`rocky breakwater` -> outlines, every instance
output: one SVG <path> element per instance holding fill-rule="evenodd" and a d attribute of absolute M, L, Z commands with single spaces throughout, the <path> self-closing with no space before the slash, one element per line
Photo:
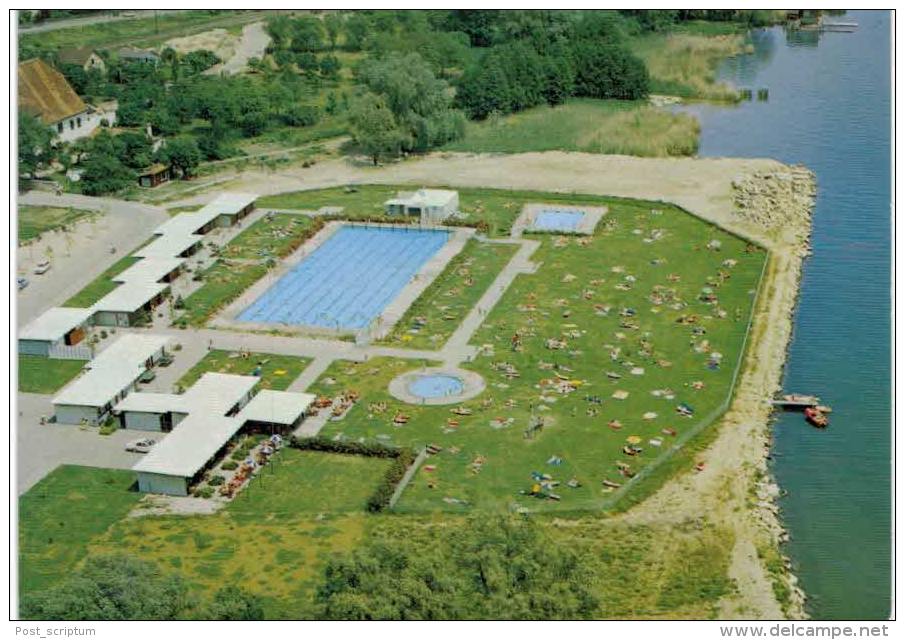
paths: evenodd
<path fill-rule="evenodd" d="M 816 190 L 816 179 L 813 172 L 802 166 L 788 166 L 780 170 L 756 172 L 738 177 L 733 182 L 735 214 L 741 219 L 766 231 L 783 245 L 797 245 L 806 252 L 809 248 L 810 225 Z"/>

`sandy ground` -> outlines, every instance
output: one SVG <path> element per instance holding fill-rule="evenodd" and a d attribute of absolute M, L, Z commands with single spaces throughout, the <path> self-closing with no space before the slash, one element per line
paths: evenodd
<path fill-rule="evenodd" d="M 170 47 L 180 54 L 185 54 L 197 50 L 205 49 L 213 52 L 222 60 L 228 60 L 235 54 L 240 38 L 221 28 L 211 30 L 192 35 L 170 39 L 164 43 L 164 47 Z"/>
<path fill-rule="evenodd" d="M 758 557 L 756 548 L 776 544 L 783 532 L 770 502 L 751 497 L 765 490 L 757 475 L 765 470 L 770 437 L 768 400 L 778 390 L 796 302 L 802 261 L 807 252 L 813 184 L 811 175 L 801 170 L 798 182 L 809 185 L 802 194 L 772 193 L 758 205 L 789 214 L 771 226 L 757 219 L 771 217 L 737 211 L 735 183 L 749 181 L 768 188 L 788 176 L 792 168 L 770 159 L 667 159 L 550 152 L 508 155 L 434 154 L 377 168 L 345 159 L 330 160 L 308 168 L 284 168 L 274 172 L 254 170 L 239 174 L 223 187 L 265 195 L 353 183 L 398 183 L 582 192 L 674 202 L 696 215 L 769 247 L 771 255 L 754 318 L 746 359 L 733 405 L 720 423 L 718 440 L 698 458 L 706 463 L 704 472 L 683 474 L 620 519 L 666 527 L 703 516 L 734 533 L 735 542 L 729 571 L 739 590 L 721 603 L 720 618 L 780 619 L 786 616 L 773 594 L 771 578 Z M 788 616 L 803 618 L 803 595 L 797 588 Z M 204 204 L 213 194 L 200 194 L 171 205 Z M 794 575 L 781 578 L 795 584 Z"/>
<path fill-rule="evenodd" d="M 230 75 L 240 73 L 246 70 L 248 60 L 253 57 L 263 58 L 266 48 L 270 41 L 270 37 L 266 30 L 263 21 L 246 25 L 243 29 L 241 38 L 236 45 L 231 56 L 219 56 L 226 61 L 203 72 L 208 75 L 217 75 L 221 74 Z"/>

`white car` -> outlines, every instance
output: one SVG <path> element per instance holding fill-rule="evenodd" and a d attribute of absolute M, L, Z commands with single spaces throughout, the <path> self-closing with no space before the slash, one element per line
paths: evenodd
<path fill-rule="evenodd" d="M 148 453 L 156 443 L 155 439 L 148 438 L 138 439 L 127 444 L 125 448 L 126 451 L 140 453 Z"/>
<path fill-rule="evenodd" d="M 47 272 L 51 267 L 51 263 L 45 260 L 37 264 L 34 270 L 34 273 L 39 275 Z"/>

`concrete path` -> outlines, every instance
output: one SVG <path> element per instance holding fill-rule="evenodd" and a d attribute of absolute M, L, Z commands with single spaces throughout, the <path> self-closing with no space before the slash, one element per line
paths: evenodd
<path fill-rule="evenodd" d="M 79 223 L 66 233 L 58 231 L 44 234 L 41 240 L 17 249 L 17 273 L 29 279 L 29 285 L 17 293 L 17 326 L 21 327 L 48 308 L 61 304 L 122 257 L 128 254 L 146 241 L 156 227 L 169 218 L 164 209 L 136 202 L 71 194 L 56 195 L 52 193 L 31 191 L 17 197 L 20 205 L 71 207 L 104 213 L 102 217 Z M 52 264 L 51 270 L 42 275 L 34 275 L 35 264 L 48 258 Z M 116 248 L 116 252 L 111 254 L 110 247 Z"/>
<path fill-rule="evenodd" d="M 225 62 L 214 66 L 204 72 L 205 75 L 232 75 L 240 73 L 246 70 L 248 60 L 253 57 L 263 58 L 267 46 L 271 39 L 266 30 L 263 22 L 256 22 L 243 27 L 241 39 L 233 56 Z"/>
<path fill-rule="evenodd" d="M 447 342 L 441 352 L 446 363 L 452 365 L 458 364 L 470 354 L 469 349 L 474 349 L 468 344 L 476 330 L 480 327 L 487 315 L 499 301 L 519 274 L 533 273 L 538 266 L 529 259 L 540 245 L 540 242 L 533 240 L 520 240 L 521 246 L 511 260 L 503 269 L 488 289 L 471 310 Z"/>
<path fill-rule="evenodd" d="M 149 436 L 159 440 L 166 434 L 153 434 L 143 431 L 121 429 L 108 436 L 99 436 L 97 428 L 84 428 L 74 425 L 52 424 L 40 425 L 40 417 L 52 415 L 51 396 L 35 394 L 18 393 L 17 402 L 18 413 L 16 435 L 17 454 L 15 458 L 17 483 L 17 493 L 21 495 L 60 464 L 73 464 L 106 468 L 129 469 L 141 459 L 141 454 L 125 452 L 125 445 L 130 441 Z"/>
<path fill-rule="evenodd" d="M 329 356 L 323 356 L 314 359 L 296 379 L 292 383 L 287 390 L 294 392 L 304 392 L 312 384 L 327 370 L 334 360 L 334 358 Z"/>

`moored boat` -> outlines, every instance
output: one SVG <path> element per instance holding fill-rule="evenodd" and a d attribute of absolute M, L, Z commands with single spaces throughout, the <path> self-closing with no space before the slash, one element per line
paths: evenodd
<path fill-rule="evenodd" d="M 828 418 L 819 410 L 815 407 L 809 407 L 804 410 L 806 420 L 814 426 L 821 428 L 828 426 Z"/>

